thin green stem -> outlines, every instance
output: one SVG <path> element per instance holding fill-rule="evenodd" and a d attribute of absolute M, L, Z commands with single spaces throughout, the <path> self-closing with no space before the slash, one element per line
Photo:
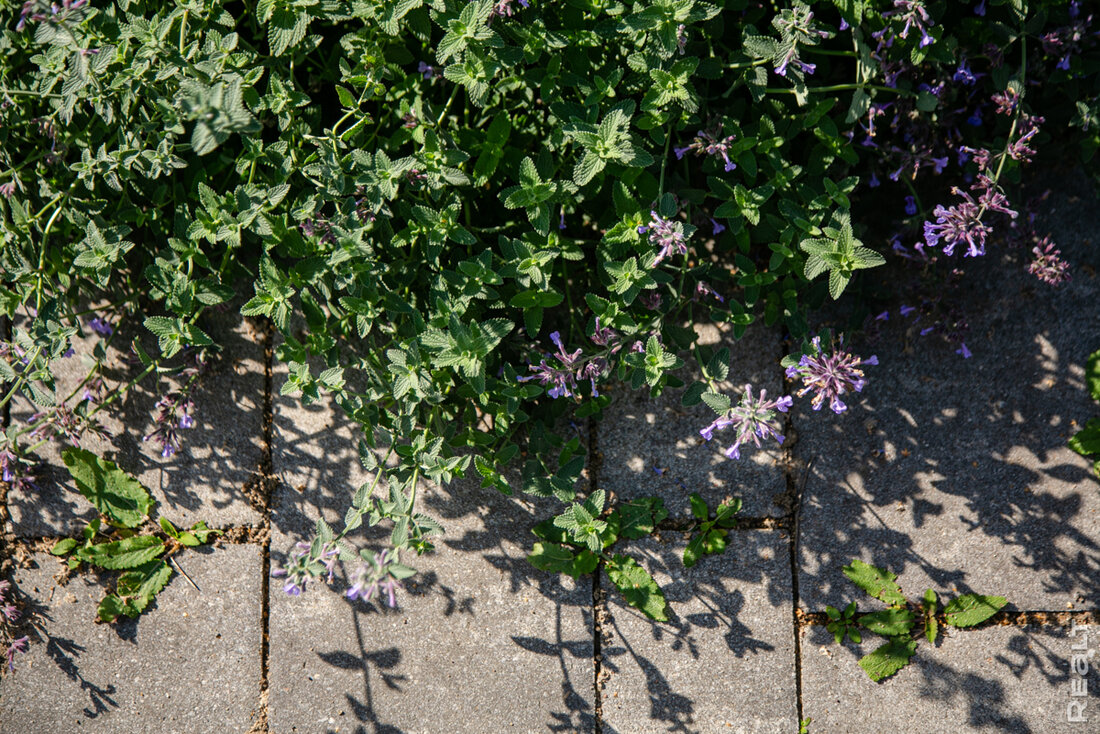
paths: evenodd
<path fill-rule="evenodd" d="M 824 93 L 842 91 L 852 91 L 860 89 L 868 89 L 886 92 L 908 97 L 917 96 L 913 93 L 908 91 L 880 85 L 875 85 L 851 83 L 833 85 L 818 87 L 808 87 L 809 92 L 814 93 L 819 92 Z M 765 92 L 769 94 L 795 94 L 794 88 L 774 88 L 770 87 L 765 89 Z"/>
<path fill-rule="evenodd" d="M 751 68 L 763 65 L 770 63 L 771 59 L 759 59 L 749 62 L 739 62 L 725 65 L 724 69 L 734 70 L 738 69 Z"/>
<path fill-rule="evenodd" d="M 436 128 L 440 127 L 450 108 L 456 97 L 459 90 L 459 85 L 455 84 L 451 93 L 435 123 Z"/>
<path fill-rule="evenodd" d="M 672 126 L 670 125 L 669 129 L 666 133 L 666 141 L 665 143 L 660 174 L 659 185 L 658 202 L 663 197 L 664 189 L 664 182 L 669 155 L 669 151 L 672 134 Z"/>

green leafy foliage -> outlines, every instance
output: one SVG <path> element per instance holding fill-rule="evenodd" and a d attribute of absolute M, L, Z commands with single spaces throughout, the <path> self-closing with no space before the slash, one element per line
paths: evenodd
<path fill-rule="evenodd" d="M 117 579 L 115 592 L 107 594 L 97 608 L 99 621 L 111 622 L 122 616 L 135 617 L 145 611 L 158 593 L 169 581 L 172 571 L 166 560 L 183 547 L 194 547 L 209 542 L 211 536 L 222 532 L 209 528 L 202 520 L 186 530 L 177 529 L 166 517 L 159 518 L 159 526 L 165 537 L 133 530 L 144 521 L 155 503 L 143 486 L 113 463 L 82 449 L 68 448 L 61 455 L 82 493 L 102 514 L 107 524 L 96 517 L 82 529 L 82 541 L 72 538 L 62 538 L 50 550 L 51 554 L 68 558 L 68 566 L 75 569 L 84 564 L 108 570 L 123 570 Z"/>
<path fill-rule="evenodd" d="M 81 494 L 93 504 L 97 510 L 107 517 L 108 522 L 119 527 L 132 528 L 142 523 L 155 503 L 146 489 L 135 479 L 123 471 L 114 463 L 97 456 L 86 450 L 70 446 L 62 452 L 62 458 Z"/>
<path fill-rule="evenodd" d="M 736 527 L 735 514 L 740 511 L 742 503 L 739 497 L 723 501 L 716 509 L 715 516 L 711 518 L 707 504 L 698 493 L 690 493 L 689 498 L 692 513 L 698 522 L 693 530 L 683 555 L 684 567 L 692 567 L 705 555 L 722 553 L 726 547 L 726 537 L 730 529 Z"/>
<path fill-rule="evenodd" d="M 665 597 L 650 574 L 632 558 L 618 554 L 606 562 L 606 569 L 609 578 L 630 605 L 640 610 L 650 618 L 656 621 L 668 621 Z"/>
<path fill-rule="evenodd" d="M 933 589 L 927 589 L 918 604 L 909 604 L 896 583 L 896 575 L 885 570 L 862 562 L 857 559 L 843 569 L 846 576 L 860 588 L 873 597 L 889 604 L 889 608 L 859 615 L 854 601 L 842 612 L 830 606 L 826 607 L 828 632 L 832 633 L 837 644 L 841 644 L 846 634 L 856 644 L 863 642 L 858 626 L 887 638 L 887 642 L 860 659 L 859 664 L 873 681 L 877 682 L 891 676 L 908 664 L 916 650 L 918 637 L 922 634 L 930 644 L 934 644 L 939 634 L 939 599 Z M 941 616 L 945 623 L 959 628 L 977 625 L 991 617 L 1007 603 L 1005 597 L 964 594 L 947 603 Z"/>

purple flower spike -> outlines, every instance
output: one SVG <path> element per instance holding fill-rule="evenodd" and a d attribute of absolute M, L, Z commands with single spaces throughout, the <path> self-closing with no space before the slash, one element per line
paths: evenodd
<path fill-rule="evenodd" d="M 828 354 L 821 348 L 820 337 L 815 337 L 812 341 L 815 353 L 802 356 L 798 364 L 788 368 L 786 374 L 789 379 L 800 378 L 804 387 L 796 394 L 800 397 L 811 391 L 815 393 L 812 403 L 813 410 L 819 410 L 827 400 L 833 412 L 840 413 L 847 409 L 839 397 L 849 392 L 860 392 L 865 384 L 865 378 L 861 366 L 866 364 L 878 365 L 877 358 L 873 356 L 865 360 L 855 356 L 845 350 L 842 339 Z"/>
<path fill-rule="evenodd" d="M 710 424 L 700 430 L 700 435 L 706 440 L 711 440 L 714 433 L 731 427 L 735 428 L 737 434 L 733 443 L 722 452 L 730 459 L 740 459 L 740 446 L 750 441 L 758 448 L 762 447 L 761 439 L 774 439 L 781 444 L 784 438 L 781 433 L 782 428 L 776 419 L 776 411 L 785 412 L 790 408 L 793 402 L 790 396 L 784 396 L 777 400 L 767 400 L 766 391 L 762 388 L 758 397 L 753 397 L 751 384 L 747 384 L 738 405 L 732 407 Z"/>

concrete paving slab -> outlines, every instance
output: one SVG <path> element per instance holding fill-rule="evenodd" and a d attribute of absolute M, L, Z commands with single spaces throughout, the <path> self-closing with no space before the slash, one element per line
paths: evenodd
<path fill-rule="evenodd" d="M 345 599 L 346 579 L 339 575 L 331 590 L 314 583 L 299 597 L 289 597 L 273 582 L 270 603 L 270 727 L 277 732 L 408 732 L 592 731 L 594 726 L 594 683 L 591 579 L 575 582 L 536 570 L 525 559 L 534 539 L 528 529 L 548 515 L 556 501 L 536 503 L 525 497 L 507 498 L 465 479 L 447 491 L 425 484 L 418 490 L 417 505 L 445 526 L 434 554 L 402 559 L 419 570 L 398 595 L 398 608 Z M 275 491 L 272 515 L 272 559 L 281 564 L 293 543 L 311 533 L 317 517 L 323 516 L 338 529 L 355 487 L 369 478 L 358 463 L 352 426 L 329 405 L 301 406 L 282 398 L 275 405 L 273 466 L 281 481 Z M 356 531 L 353 540 L 362 547 L 381 550 L 389 536 L 376 530 Z"/>
<path fill-rule="evenodd" d="M 7 734 L 75 731 L 110 734 L 146 734 L 153 732 L 221 733 L 250 731 L 260 706 L 261 587 L 262 573 L 261 552 L 257 546 L 233 545 L 184 552 L 177 560 L 201 591 L 176 573 L 148 611 L 136 620 L 125 620 L 115 625 L 95 624 L 95 613 L 105 587 L 82 575 L 61 586 L 53 580 L 63 564 L 48 554 L 34 554 L 34 568 L 17 569 L 13 577 L 24 598 L 36 604 L 45 640 L 33 644 L 16 662 L 16 672 L 0 681 L 0 732 Z"/>
<path fill-rule="evenodd" d="M 855 557 L 896 572 L 904 591 L 916 596 L 929 586 L 937 590 L 1004 594 L 1016 610 L 1097 609 L 1100 580 L 1100 485 L 1088 462 L 1065 446 L 1071 433 L 1100 411 L 1086 391 L 1083 378 L 1087 355 L 1100 347 L 1100 249 L 1085 240 L 1100 226 L 1099 208 L 1083 209 L 1070 193 L 1049 199 L 1047 217 L 1062 223 L 1062 250 L 1075 264 L 1073 281 L 1054 290 L 1025 273 L 1019 256 L 993 254 L 967 265 L 967 292 L 963 303 L 970 326 L 970 359 L 962 359 L 947 345 L 916 333 L 924 325 L 886 325 L 881 341 L 861 353 L 877 352 L 881 366 L 868 368 L 868 385 L 846 414 L 814 413 L 797 400 L 792 422 L 799 437 L 792 450 L 800 461 L 814 461 L 802 508 L 800 550 L 800 602 L 814 612 L 862 595 L 840 572 Z M 1073 229 L 1068 223 L 1078 212 L 1088 212 Z"/>
<path fill-rule="evenodd" d="M 847 641 L 839 647 L 823 626 L 810 626 L 802 630 L 801 657 L 803 716 L 812 719 L 808 731 L 835 734 L 864 734 L 894 730 L 936 732 L 1011 732 L 1015 734 L 1082 734 L 1095 731 L 1100 718 L 1100 677 L 1097 673 L 1095 651 L 1100 645 L 1100 627 L 1079 627 L 1073 637 L 1067 628 L 994 626 L 973 630 L 950 630 L 934 647 L 922 639 L 910 664 L 891 677 L 877 683 L 869 679 L 857 661 L 884 641 L 876 635 L 868 635 L 860 646 Z M 1087 654 L 1093 652 L 1084 675 L 1072 668 L 1074 654 Z M 1088 721 L 1073 721 L 1079 713 Z M 1069 706 L 1082 703 L 1081 710 Z M 1074 644 L 1086 648 L 1075 651 Z"/>
<path fill-rule="evenodd" d="M 604 412 L 598 435 L 602 461 L 598 485 L 625 500 L 643 496 L 661 496 L 673 517 L 685 517 L 690 514 L 687 496 L 698 491 L 713 507 L 729 495 L 743 497 L 743 514 L 751 516 L 781 515 L 786 511 L 775 504 L 773 498 L 786 492 L 786 480 L 780 461 L 783 452 L 775 443 L 762 449 L 744 450 L 741 461 L 728 460 L 723 454 L 723 434 L 717 434 L 711 442 L 704 441 L 698 432 L 716 418 L 714 412 L 704 404 L 686 408 L 681 405 L 682 390 L 667 390 L 657 399 L 650 398 L 648 389 L 633 391 L 625 384 L 607 390 L 616 399 Z M 740 340 L 735 340 L 729 325 L 697 324 L 701 344 L 716 348 L 727 347 L 732 357 L 729 378 L 721 384 L 724 392 L 737 402 L 746 382 L 767 390 L 770 396 L 782 394 L 781 347 L 778 330 L 752 325 Z M 687 384 L 702 377 L 689 361 L 678 375 Z"/>
<path fill-rule="evenodd" d="M 249 503 L 242 490 L 259 470 L 263 448 L 263 398 L 265 385 L 263 335 L 232 311 L 211 313 L 204 326 L 224 349 L 221 357 L 202 378 L 194 394 L 193 429 L 180 430 L 181 450 L 170 458 L 163 458 L 155 441 L 143 442 L 142 437 L 153 430 L 157 397 L 152 380 L 140 383 L 126 399 L 96 415 L 114 438 L 107 439 L 85 432 L 80 446 L 112 460 L 139 479 L 158 501 L 156 512 L 183 526 L 202 520 L 213 527 L 260 522 L 260 515 Z M 45 464 L 36 490 L 14 489 L 8 495 L 11 531 L 20 538 L 72 535 L 96 512 L 76 489 L 60 457 L 62 447 L 57 440 L 42 445 L 36 452 Z M 67 397 L 85 378 L 89 367 L 80 359 L 96 342 L 88 328 L 75 346 L 77 355 L 54 363 L 58 398 Z M 123 360 L 128 339 L 144 328 L 130 321 L 116 326 L 119 331 L 108 353 L 105 372 L 110 387 L 139 375 L 140 367 L 127 366 Z M 12 424 L 28 419 L 35 410 L 22 398 L 12 403 Z M 171 378 L 160 381 L 162 394 L 179 387 L 179 380 Z M 145 346 L 155 354 L 155 338 Z"/>
<path fill-rule="evenodd" d="M 791 579 L 787 538 L 774 531 L 731 531 L 727 550 L 722 555 L 705 557 L 689 570 L 680 561 L 687 541 L 682 533 L 665 533 L 665 542 L 649 539 L 629 543 L 625 550 L 653 575 L 668 600 L 670 623 L 655 623 L 624 603 L 606 575 L 602 577 L 609 614 L 603 625 L 602 665 L 606 677 L 602 689 L 603 732 L 629 734 L 648 732 L 741 732 L 745 734 L 788 734 L 798 731 Z"/>

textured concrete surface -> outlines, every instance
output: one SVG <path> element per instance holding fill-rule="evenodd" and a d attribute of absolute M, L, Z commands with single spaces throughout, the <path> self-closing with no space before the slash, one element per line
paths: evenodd
<path fill-rule="evenodd" d="M 1075 230 L 1061 231 L 1058 242 L 1074 266 L 1074 281 L 1055 290 L 1023 272 L 1023 260 L 1009 255 L 968 263 L 964 309 L 970 328 L 971 359 L 964 359 L 934 336 L 919 337 L 920 322 L 910 325 L 895 316 L 883 329 L 883 338 L 873 348 L 882 364 L 868 368 L 868 386 L 846 415 L 814 414 L 798 403 L 792 421 L 800 438 L 792 449 L 801 461 L 815 460 L 801 512 L 800 595 L 803 606 L 817 612 L 860 594 L 840 572 L 854 557 L 895 571 L 904 590 L 916 596 L 926 588 L 1005 594 L 1016 609 L 1047 610 L 1097 608 L 1100 581 L 1100 490 L 1089 463 L 1065 446 L 1071 433 L 1099 411 L 1087 394 L 1083 380 L 1086 357 L 1100 346 L 1100 249 L 1089 240 L 1100 225 L 1100 209 L 1082 209 L 1083 199 L 1061 193 L 1048 200 L 1049 218 L 1069 226 L 1072 212 L 1085 212 Z"/>
<path fill-rule="evenodd" d="M 112 460 L 144 483 L 158 503 L 156 512 L 183 526 L 202 520 L 212 527 L 259 522 L 260 514 L 250 505 L 242 490 L 260 468 L 263 445 L 262 434 L 265 366 L 261 334 L 232 314 L 213 313 L 204 325 L 224 348 L 221 358 L 201 380 L 193 396 L 195 428 L 179 431 L 182 449 L 172 457 L 162 458 L 156 441 L 141 441 L 154 428 L 157 394 L 152 376 L 138 385 L 120 405 L 111 405 L 96 416 L 113 438 L 107 439 L 86 432 L 80 446 Z M 95 513 L 90 504 L 78 493 L 60 457 L 61 446 L 57 440 L 42 445 L 37 452 L 46 466 L 36 489 L 9 492 L 10 529 L 20 538 L 75 534 Z M 155 353 L 155 340 L 137 323 L 122 323 L 110 348 L 104 373 L 109 387 L 132 380 L 142 369 L 124 364 L 127 341 L 137 332 L 150 353 Z M 90 366 L 83 363 L 79 355 L 90 351 L 96 340 L 86 326 L 75 356 L 54 363 L 58 397 L 63 400 L 81 383 Z M 35 410 L 22 398 L 12 403 L 12 425 L 26 420 Z M 158 382 L 161 395 L 179 387 L 179 381 L 169 377 Z M 80 398 L 79 392 L 69 404 Z"/>
<path fill-rule="evenodd" d="M 450 731 L 592 731 L 594 723 L 592 601 L 591 579 L 575 582 L 536 570 L 524 558 L 534 539 L 528 529 L 548 514 L 522 498 L 509 499 L 464 480 L 447 492 L 424 484 L 418 492 L 418 506 L 443 524 L 446 534 L 438 539 L 436 552 L 419 558 L 407 554 L 402 560 L 420 571 L 399 593 L 397 609 L 343 597 L 347 584 L 341 576 L 329 590 L 315 583 L 299 597 L 287 597 L 277 582 L 272 584 L 269 713 L 272 732 L 400 731 L 408 733 Z M 299 407 L 283 400 L 276 406 L 274 470 L 283 480 L 276 489 L 272 517 L 272 557 L 280 563 L 293 543 L 311 532 L 317 517 L 322 515 L 337 528 L 355 487 L 368 478 L 357 461 L 348 423 L 327 405 Z M 352 538 L 361 547 L 380 549 L 389 538 L 375 530 L 359 531 Z"/>
<path fill-rule="evenodd" d="M 804 629 L 802 637 L 802 693 L 804 717 L 813 718 L 808 731 L 835 734 L 866 734 L 883 731 L 964 732 L 1010 732 L 1014 734 L 1084 734 L 1096 731 L 1100 720 L 1100 677 L 1097 673 L 1095 652 L 1100 646 L 1100 627 L 1081 627 L 1073 637 L 1067 629 L 996 626 L 973 630 L 952 630 L 934 646 L 922 639 L 909 665 L 880 683 L 871 682 L 857 661 L 884 641 L 876 635 L 868 635 L 858 647 L 847 640 L 839 647 L 822 625 Z M 1087 672 L 1082 676 L 1073 667 L 1073 655 L 1086 654 L 1093 650 Z M 1072 721 L 1078 710 L 1066 708 L 1073 703 L 1085 704 L 1080 712 L 1088 721 Z"/>
<path fill-rule="evenodd" d="M 731 533 L 727 550 L 721 555 L 705 557 L 689 570 L 680 561 L 687 542 L 682 533 L 668 533 L 664 543 L 650 539 L 632 542 L 617 551 L 631 555 L 653 575 L 669 601 L 669 623 L 655 623 L 627 605 L 606 576 L 602 578 L 609 613 L 601 628 L 605 635 L 602 651 L 605 680 L 602 687 L 603 731 L 623 734 L 647 732 L 743 732 L 747 734 L 790 734 L 798 730 L 796 700 L 795 657 L 789 553 L 786 539 L 771 531 L 738 531 Z"/>
<path fill-rule="evenodd" d="M 783 451 L 773 442 L 743 451 L 741 461 L 728 460 L 721 451 L 730 443 L 720 432 L 709 442 L 704 441 L 698 432 L 715 419 L 715 413 L 703 403 L 686 409 L 681 403 L 682 389 L 667 390 L 657 399 L 650 398 L 648 389 L 633 391 L 623 384 L 608 391 L 616 399 L 605 411 L 598 435 L 602 461 L 599 486 L 625 500 L 643 496 L 661 496 L 673 517 L 689 515 L 688 494 L 698 491 L 713 507 L 730 495 L 743 497 L 743 514 L 753 516 L 778 515 L 784 512 L 773 500 L 787 488 L 780 460 Z M 729 325 L 696 325 L 701 344 L 717 349 L 725 345 L 732 356 L 729 377 L 720 386 L 736 403 L 746 383 L 751 383 L 755 389 L 765 388 L 772 397 L 783 393 L 779 361 L 782 356 L 778 333 L 758 325 L 751 326 L 740 340 L 735 340 Z M 688 385 L 702 377 L 689 357 L 678 375 Z"/>
<path fill-rule="evenodd" d="M 33 555 L 34 568 L 17 569 L 13 578 L 41 627 L 41 640 L 32 642 L 28 653 L 18 657 L 15 674 L 4 677 L 0 686 L 0 733 L 17 734 L 76 731 L 115 734 L 248 732 L 260 712 L 261 558 L 259 547 L 238 545 L 189 551 L 178 555 L 178 562 L 199 587 L 198 591 L 176 572 L 143 616 L 114 625 L 95 624 L 96 609 L 105 587 L 91 578 L 76 577 L 62 587 L 53 578 L 64 566 L 48 554 Z"/>

